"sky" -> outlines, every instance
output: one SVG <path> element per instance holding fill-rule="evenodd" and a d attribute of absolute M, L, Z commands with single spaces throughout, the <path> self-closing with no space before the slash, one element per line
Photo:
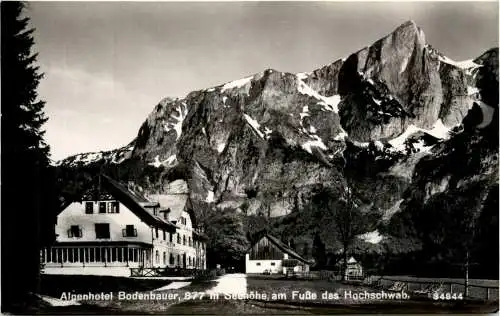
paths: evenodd
<path fill-rule="evenodd" d="M 158 102 L 165 97 L 181 97 L 194 90 L 206 88 L 251 75 L 268 68 L 289 72 L 310 71 L 349 55 L 390 33 L 398 26 L 408 20 L 413 20 L 425 31 L 427 42 L 452 59 L 459 60 L 474 58 L 490 48 L 498 46 L 498 2 L 266 2 L 75 2 L 30 2 L 26 14 L 36 29 L 34 50 L 39 53 L 38 63 L 45 76 L 39 87 L 39 97 L 47 102 L 45 110 L 49 120 L 45 126 L 46 140 L 51 147 L 52 160 L 57 160 L 73 154 L 118 148 L 129 143 L 137 134 L 139 127 Z"/>

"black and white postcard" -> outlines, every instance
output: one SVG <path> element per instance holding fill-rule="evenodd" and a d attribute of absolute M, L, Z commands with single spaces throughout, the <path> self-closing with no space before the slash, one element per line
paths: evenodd
<path fill-rule="evenodd" d="M 498 2 L 273 2 L 1 2 L 1 203 L 1 310 L 9 314 L 240 314 L 493 313 L 499 310 L 499 143 Z"/>

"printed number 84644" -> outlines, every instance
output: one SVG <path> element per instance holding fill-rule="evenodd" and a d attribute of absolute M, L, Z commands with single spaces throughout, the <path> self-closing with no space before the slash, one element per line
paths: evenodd
<path fill-rule="evenodd" d="M 432 298 L 435 300 L 463 300 L 463 293 L 439 293 L 435 292 L 432 294 Z"/>

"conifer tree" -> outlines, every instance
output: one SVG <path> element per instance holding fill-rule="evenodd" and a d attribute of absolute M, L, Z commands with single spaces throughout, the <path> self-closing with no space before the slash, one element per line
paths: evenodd
<path fill-rule="evenodd" d="M 41 227 L 47 218 L 40 215 L 45 203 L 47 188 L 46 184 L 49 167 L 49 147 L 45 142 L 42 126 L 48 120 L 43 111 L 45 102 L 38 99 L 37 88 L 43 76 L 36 64 L 37 54 L 32 52 L 34 41 L 33 35 L 34 29 L 29 26 L 30 19 L 24 15 L 25 3 L 5 1 L 1 3 L 1 72 L 2 91 L 1 95 L 2 113 L 1 119 L 2 139 L 2 215 L 1 219 L 2 231 L 2 311 L 14 311 L 16 306 L 21 306 L 29 303 L 29 293 L 37 291 L 39 280 L 41 237 Z"/>

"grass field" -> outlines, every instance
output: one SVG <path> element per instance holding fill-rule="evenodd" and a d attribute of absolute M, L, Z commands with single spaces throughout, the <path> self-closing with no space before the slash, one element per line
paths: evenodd
<path fill-rule="evenodd" d="M 372 291 L 372 289 L 366 286 L 348 285 L 337 282 L 333 282 L 326 280 L 297 280 L 270 278 L 268 279 L 260 277 L 249 276 L 247 279 L 247 291 L 250 292 L 252 291 L 262 293 L 266 293 L 270 295 L 275 294 L 285 294 L 286 298 L 280 298 L 279 301 L 288 302 L 298 302 L 303 301 L 319 303 L 345 303 L 345 300 L 322 299 L 322 294 L 326 291 L 333 293 L 337 292 L 343 299 L 344 295 L 344 291 L 360 292 L 361 291 Z M 303 294 L 307 292 L 316 294 L 316 298 L 309 296 L 305 296 L 299 297 L 293 293 L 298 291 Z"/>
<path fill-rule="evenodd" d="M 188 286 L 178 289 L 172 289 L 157 291 L 154 292 L 157 293 L 167 294 L 173 299 L 151 300 L 121 300 L 116 296 L 110 301 L 86 301 L 85 303 L 92 306 L 95 308 L 100 308 L 107 313 L 114 313 L 133 314 L 164 314 L 172 306 L 181 303 L 185 300 L 185 292 L 204 292 L 216 285 L 216 281 L 210 280 L 195 280 Z M 146 286 L 141 288 L 133 287 L 121 290 L 128 293 L 139 292 L 147 293 L 170 283 L 170 281 L 163 281 L 163 283 L 155 282 L 150 283 L 152 286 Z M 147 281 L 162 281 L 160 280 L 144 280 Z"/>
<path fill-rule="evenodd" d="M 428 278 L 408 276 L 383 276 L 383 284 L 388 285 L 394 282 L 399 281 L 407 282 L 408 286 L 408 290 L 412 291 L 421 289 L 431 283 L 444 283 L 447 292 L 458 293 L 464 293 L 465 289 L 464 283 L 464 279 L 450 278 Z M 469 289 L 468 294 L 470 298 L 477 299 L 485 299 L 488 297 L 489 300 L 498 300 L 499 294 L 499 281 L 497 280 L 469 279 Z M 372 277 L 375 279 L 381 278 L 379 276 Z"/>
<path fill-rule="evenodd" d="M 410 282 L 414 281 L 419 282 L 434 282 L 432 283 L 439 282 L 454 283 L 463 284 L 465 279 L 461 278 L 426 278 L 422 277 L 404 276 L 383 276 L 384 279 L 399 281 L 406 281 Z M 474 286 L 482 286 L 499 287 L 499 280 L 475 279 L 469 279 L 469 285 Z M 373 276 L 376 278 L 382 277 L 380 276 Z"/>
<path fill-rule="evenodd" d="M 227 300 L 222 297 L 217 300 L 208 299 L 208 294 L 201 300 L 186 300 L 184 294 L 188 292 L 205 292 L 215 286 L 217 282 L 213 280 L 203 281 L 194 281 L 189 285 L 180 289 L 162 290 L 160 293 L 177 294 L 178 299 L 172 300 L 119 300 L 115 298 L 111 301 L 86 301 L 83 305 L 55 308 L 46 306 L 41 310 L 32 312 L 39 314 L 197 314 L 224 314 L 228 315 L 241 314 L 313 314 L 350 313 L 405 313 L 438 312 L 442 313 L 491 312 L 498 310 L 498 302 L 482 302 L 476 301 L 446 302 L 406 300 L 355 300 L 343 299 L 335 300 L 322 298 L 321 294 L 326 291 L 332 293 L 336 292 L 341 294 L 345 291 L 361 292 L 365 291 L 372 292 L 377 290 L 366 286 L 350 285 L 324 280 L 295 280 L 285 279 L 281 276 L 274 276 L 250 275 L 246 277 L 247 292 L 267 293 L 270 297 L 271 293 L 284 293 L 287 297 L 276 300 L 259 300 L 247 299 Z M 149 279 L 138 279 L 92 276 L 44 276 L 42 283 L 44 290 L 44 294 L 59 297 L 61 291 L 71 291 L 85 293 L 89 291 L 96 292 L 122 291 L 129 292 L 147 292 L 161 287 L 170 283 L 170 281 Z M 411 282 L 422 281 L 435 282 L 437 279 L 427 279 L 407 277 L 385 277 L 390 282 L 400 280 Z M 293 297 L 293 291 L 316 293 L 316 298 Z M 495 281 L 488 281 L 474 280 L 472 284 L 490 284 Z"/>
<path fill-rule="evenodd" d="M 51 296 L 57 298 L 59 298 L 63 292 L 86 293 L 90 291 L 95 293 L 102 292 L 135 291 L 149 291 L 169 284 L 172 282 L 167 280 L 145 279 L 135 279 L 123 277 L 100 276 L 82 275 L 41 275 L 40 294 Z"/>

